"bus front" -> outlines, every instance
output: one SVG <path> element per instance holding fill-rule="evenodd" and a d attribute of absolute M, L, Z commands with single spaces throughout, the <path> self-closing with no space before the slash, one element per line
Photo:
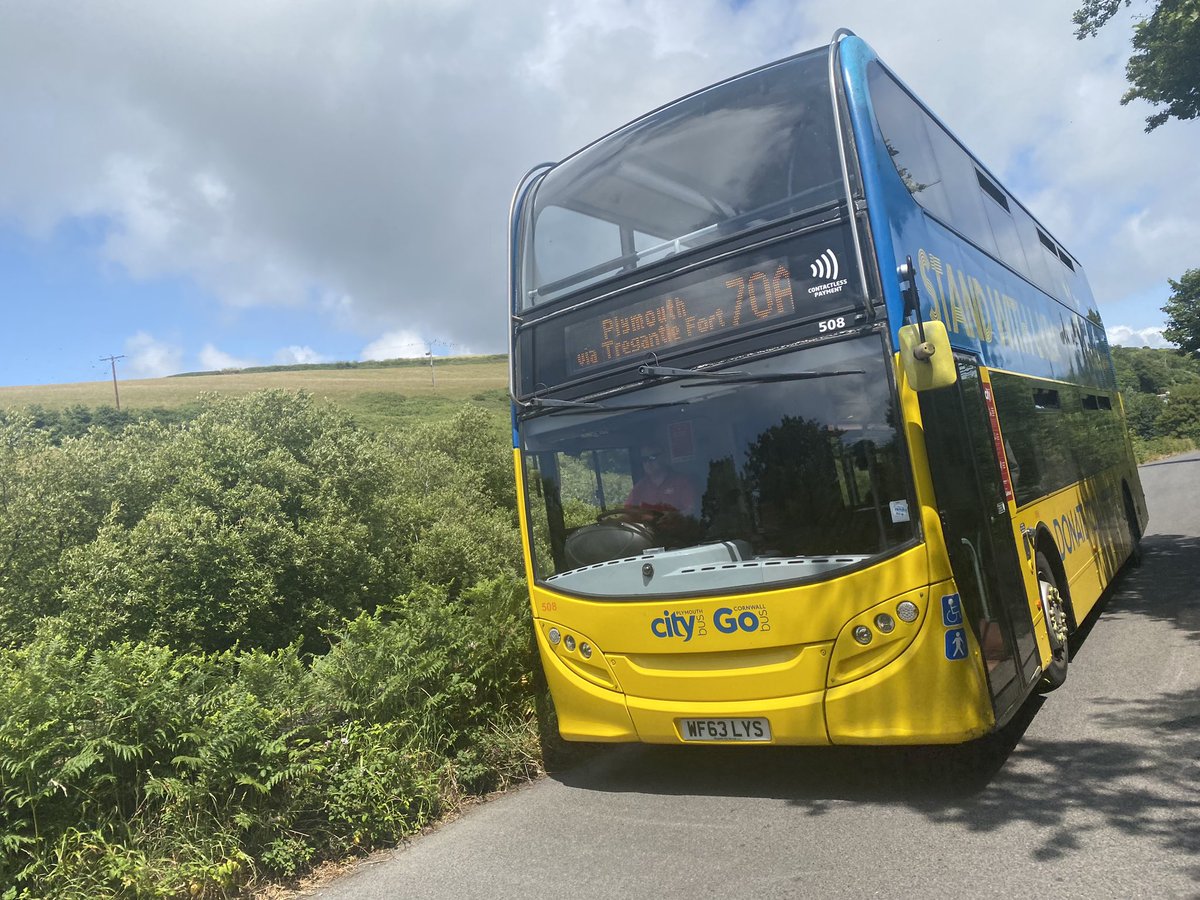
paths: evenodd
<path fill-rule="evenodd" d="M 684 98 L 608 135 L 559 164 L 534 171 L 517 190 L 512 221 L 512 378 L 515 458 L 535 633 L 562 736 L 569 740 L 802 744 L 955 742 L 982 734 L 994 725 L 986 681 L 966 631 L 943 628 L 944 599 L 953 593 L 932 503 L 921 503 L 923 447 L 913 441 L 916 396 L 900 388 L 851 147 L 837 120 L 827 52 L 822 49 L 768 66 Z"/>

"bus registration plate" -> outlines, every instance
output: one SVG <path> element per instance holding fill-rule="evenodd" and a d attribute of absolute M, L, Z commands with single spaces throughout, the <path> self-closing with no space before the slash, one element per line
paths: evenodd
<path fill-rule="evenodd" d="M 707 718 L 703 719 L 679 719 L 679 731 L 683 741 L 708 742 L 769 742 L 771 738 L 770 722 L 765 718 Z"/>

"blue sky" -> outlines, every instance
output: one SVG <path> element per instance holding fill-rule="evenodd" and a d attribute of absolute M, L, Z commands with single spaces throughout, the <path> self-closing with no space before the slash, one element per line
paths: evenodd
<path fill-rule="evenodd" d="M 1129 37 L 1129 16 L 1115 20 L 1095 40 L 1076 41 L 1070 19 L 1075 4 L 1016 0 L 1002 5 L 910 0 L 899 20 L 893 2 L 821 0 L 592 0 L 505 0 L 335 0 L 166 4 L 143 1 L 81 5 L 63 0 L 20 0 L 0 5 L 0 302 L 0 385 L 105 380 L 111 354 L 126 379 L 246 365 L 504 350 L 505 216 L 514 183 L 531 164 L 559 157 L 661 102 L 748 68 L 823 43 L 842 25 L 862 35 L 1086 266 L 1113 340 L 1160 346 L 1168 279 L 1196 266 L 1200 234 L 1200 122 L 1172 122 L 1149 135 L 1142 132 L 1147 106 L 1120 107 Z"/>

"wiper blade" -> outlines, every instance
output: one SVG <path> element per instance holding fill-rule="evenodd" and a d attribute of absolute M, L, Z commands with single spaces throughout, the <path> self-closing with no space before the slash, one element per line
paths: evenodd
<path fill-rule="evenodd" d="M 647 364 L 638 367 L 638 373 L 643 376 L 652 377 L 685 378 L 713 379 L 726 377 L 732 375 L 745 375 L 749 373 L 741 372 L 714 372 Z"/>
<path fill-rule="evenodd" d="M 567 400 L 550 398 L 539 398 L 535 397 L 520 404 L 526 409 L 605 409 L 603 405 L 595 402 Z"/>
<path fill-rule="evenodd" d="M 685 405 L 691 401 L 685 398 L 673 401 L 620 405 L 613 406 L 593 401 L 578 401 L 536 397 L 521 403 L 525 414 L 541 411 L 571 413 L 616 412 L 664 408 Z"/>
<path fill-rule="evenodd" d="M 700 387 L 715 383 L 774 383 L 807 380 L 846 375 L 858 375 L 865 374 L 865 370 L 832 370 L 820 372 L 801 372 L 766 374 L 751 374 L 742 372 L 734 373 L 712 373 L 713 377 L 698 384 L 682 385 L 680 387 Z"/>

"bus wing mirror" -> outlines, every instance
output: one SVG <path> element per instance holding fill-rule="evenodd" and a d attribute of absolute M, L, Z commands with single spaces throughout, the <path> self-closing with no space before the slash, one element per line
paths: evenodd
<path fill-rule="evenodd" d="M 918 393 L 952 385 L 957 381 L 957 371 L 945 324 L 937 319 L 916 325 L 905 325 L 899 329 L 901 361 L 909 386 Z"/>

